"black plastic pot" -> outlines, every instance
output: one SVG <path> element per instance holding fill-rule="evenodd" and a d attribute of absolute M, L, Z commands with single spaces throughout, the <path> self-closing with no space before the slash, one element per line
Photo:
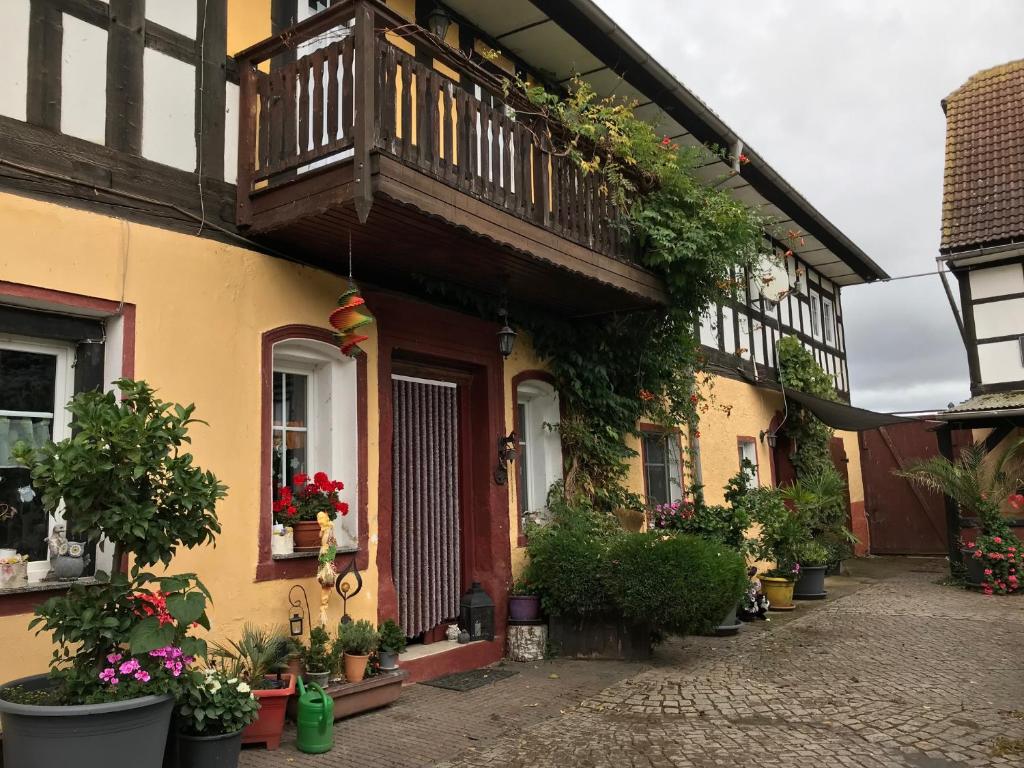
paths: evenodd
<path fill-rule="evenodd" d="M 742 626 L 742 622 L 738 621 L 737 614 L 738 606 L 734 605 L 725 617 L 721 623 L 716 629 L 714 634 L 721 636 L 727 636 L 736 634 Z"/>
<path fill-rule="evenodd" d="M 179 768 L 237 768 L 241 747 L 241 731 L 233 733 L 210 736 L 178 735 Z"/>
<path fill-rule="evenodd" d="M 826 598 L 825 581 L 826 566 L 802 566 L 800 572 L 800 576 L 795 585 L 793 595 L 794 599 L 808 600 L 817 599 L 822 599 Z"/>
<path fill-rule="evenodd" d="M 111 760 L 130 755 L 132 768 L 161 768 L 174 701 L 171 695 L 143 697 L 110 703 L 66 706 L 39 706 L 13 703 L 0 699 L 0 722 L 3 732 L 3 765 L 16 767 L 45 766 L 72 764 L 77 768 L 109 768 Z M 29 691 L 44 690 L 53 684 L 46 675 L 37 675 L 12 681 L 1 687 L 20 686 Z"/>
<path fill-rule="evenodd" d="M 967 584 L 974 587 L 980 587 L 985 581 L 984 571 L 986 567 L 982 559 L 974 557 L 974 550 L 963 548 L 961 552 L 964 565 L 964 574 Z"/>

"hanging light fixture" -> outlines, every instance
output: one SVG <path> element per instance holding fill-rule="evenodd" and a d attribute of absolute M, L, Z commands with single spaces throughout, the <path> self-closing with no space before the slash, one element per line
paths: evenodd
<path fill-rule="evenodd" d="M 299 584 L 294 584 L 289 591 L 289 602 L 293 609 L 289 621 L 289 629 L 291 637 L 301 637 L 304 633 L 304 617 L 308 615 L 308 599 L 304 587 Z M 293 594 L 296 590 L 300 591 L 302 600 L 300 601 L 298 597 L 293 597 Z M 306 606 L 303 612 L 303 602 Z"/>
<path fill-rule="evenodd" d="M 446 39 L 446 35 L 451 23 L 451 18 L 445 9 L 439 5 L 435 5 L 427 17 L 427 23 L 429 31 L 443 41 Z"/>
<path fill-rule="evenodd" d="M 503 358 L 507 359 L 512 353 L 517 334 L 508 324 L 508 314 L 507 309 L 502 308 L 498 314 L 504 326 L 497 332 L 499 348 Z"/>

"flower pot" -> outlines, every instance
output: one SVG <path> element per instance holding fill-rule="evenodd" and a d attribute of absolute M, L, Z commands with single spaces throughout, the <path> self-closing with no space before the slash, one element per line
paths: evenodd
<path fill-rule="evenodd" d="M 295 678 L 289 674 L 282 674 L 282 678 L 287 681 L 286 687 L 278 689 L 254 689 L 253 693 L 260 703 L 259 713 L 256 721 L 246 727 L 242 732 L 242 744 L 263 743 L 268 750 L 276 750 L 280 744 L 281 733 L 283 729 L 287 700 L 295 693 Z"/>
<path fill-rule="evenodd" d="M 965 579 L 968 585 L 975 587 L 980 587 L 985 581 L 984 571 L 986 566 L 982 558 L 974 558 L 974 550 L 965 548 L 961 552 L 963 559 L 965 571 Z"/>
<path fill-rule="evenodd" d="M 763 577 L 761 581 L 763 591 L 770 604 L 770 610 L 779 611 L 789 611 L 794 609 L 793 596 L 795 580 L 778 577 Z"/>
<path fill-rule="evenodd" d="M 382 651 L 379 652 L 380 662 L 380 667 L 382 671 L 391 671 L 399 668 L 399 653 L 396 651 Z"/>
<path fill-rule="evenodd" d="M 350 683 L 360 682 L 364 679 L 366 666 L 369 656 L 367 655 L 355 655 L 344 652 L 344 669 L 346 681 Z"/>
<path fill-rule="evenodd" d="M 512 595 L 509 599 L 509 620 L 514 621 L 534 621 L 540 618 L 540 597 L 536 595 Z"/>
<path fill-rule="evenodd" d="M 291 555 L 294 551 L 294 534 L 292 528 L 277 523 L 273 528 L 271 539 L 271 551 L 272 555 Z"/>
<path fill-rule="evenodd" d="M 41 706 L 11 703 L 0 699 L 0 725 L 3 731 L 3 764 L 7 766 L 55 766 L 69 764 L 79 768 L 107 768 L 121 756 L 130 755 L 133 768 L 161 768 L 174 701 L 171 695 L 142 697 L 109 703 L 65 706 Z M 45 674 L 8 682 L 4 687 L 19 686 L 31 691 L 44 690 L 53 683 Z"/>
<path fill-rule="evenodd" d="M 316 672 L 307 670 L 302 677 L 306 685 L 315 684 L 325 688 L 328 684 L 330 675 L 329 671 Z"/>
<path fill-rule="evenodd" d="M 716 629 L 714 634 L 721 636 L 727 636 L 737 634 L 743 623 L 739 621 L 737 617 L 738 606 L 734 604 L 720 624 Z"/>
<path fill-rule="evenodd" d="M 293 524 L 293 538 L 295 551 L 304 551 L 319 550 L 321 545 L 319 524 L 315 521 L 304 521 Z"/>
<path fill-rule="evenodd" d="M 408 673 L 404 670 L 396 670 L 372 676 L 358 683 L 333 683 L 323 690 L 333 699 L 333 720 L 337 720 L 389 705 L 400 696 L 403 682 L 407 679 Z M 288 717 L 295 722 L 298 714 L 297 697 L 290 700 L 288 708 Z"/>
<path fill-rule="evenodd" d="M 28 585 L 27 572 L 27 562 L 22 561 L 18 562 L 8 562 L 0 563 L 0 590 L 7 589 L 14 589 L 24 587 Z M 9 560 L 13 560 L 17 558 L 9 558 Z"/>
<path fill-rule="evenodd" d="M 242 741 L 242 730 L 235 733 L 203 736 L 197 735 L 178 734 L 178 744 L 179 766 L 191 768 L 234 768 L 238 765 Z"/>
<path fill-rule="evenodd" d="M 793 598 L 804 600 L 821 599 L 826 598 L 825 579 L 827 566 L 803 566 L 793 592 Z"/>

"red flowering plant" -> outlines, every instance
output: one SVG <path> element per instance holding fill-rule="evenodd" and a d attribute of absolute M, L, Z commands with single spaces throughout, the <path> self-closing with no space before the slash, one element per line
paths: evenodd
<path fill-rule="evenodd" d="M 1017 591 L 1021 588 L 1020 580 L 1024 575 L 1024 545 L 1010 530 L 1009 526 L 1002 517 L 996 521 L 990 518 L 984 531 L 973 541 L 963 541 L 964 547 L 970 551 L 969 558 L 982 569 L 981 589 L 986 594 L 1009 594 Z M 1024 508 L 1024 494 L 1011 494 L 1007 500 L 1011 508 L 1018 510 Z"/>
<path fill-rule="evenodd" d="M 277 498 L 272 505 L 276 522 L 287 525 L 307 521 L 316 521 L 319 512 L 325 512 L 332 521 L 339 515 L 348 515 L 350 505 L 340 500 L 339 491 L 345 490 L 342 481 L 331 480 L 325 472 L 316 472 L 311 479 L 304 473 L 296 473 L 292 479 L 292 486 L 285 486 L 279 489 Z"/>

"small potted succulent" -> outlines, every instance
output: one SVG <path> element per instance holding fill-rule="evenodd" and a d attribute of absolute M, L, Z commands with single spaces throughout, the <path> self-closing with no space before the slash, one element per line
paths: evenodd
<path fill-rule="evenodd" d="M 249 684 L 260 705 L 258 718 L 242 731 L 242 744 L 263 743 L 270 751 L 279 748 L 288 698 L 295 692 L 296 680 L 287 670 L 289 657 L 294 647 L 292 639 L 279 629 L 269 629 L 246 623 L 240 639 L 211 646 L 210 654 L 230 678 L 237 678 Z"/>
<path fill-rule="evenodd" d="M 407 645 L 407 640 L 404 630 L 393 620 L 389 619 L 379 626 L 379 646 L 380 667 L 382 671 L 389 671 L 397 669 L 399 665 L 398 657 L 405 649 Z"/>
<path fill-rule="evenodd" d="M 509 621 L 530 622 L 540 620 L 540 598 L 535 588 L 525 577 L 516 580 L 511 589 L 509 599 Z"/>
<path fill-rule="evenodd" d="M 293 476 L 291 486 L 285 486 L 279 489 L 277 498 L 273 503 L 273 508 L 275 523 L 293 528 L 293 543 L 295 551 L 318 551 L 321 546 L 318 514 L 324 512 L 333 522 L 339 514 L 348 515 L 349 505 L 339 499 L 339 492 L 345 488 L 342 482 L 330 479 L 325 472 L 316 472 L 311 480 L 306 473 L 298 473 Z"/>
<path fill-rule="evenodd" d="M 191 768 L 232 768 L 238 764 L 241 749 L 243 729 L 257 719 L 260 706 L 248 683 L 236 677 L 228 677 L 224 672 L 209 668 L 204 670 L 193 670 L 185 678 L 176 706 L 176 721 L 178 725 L 178 753 L 179 765 Z"/>
<path fill-rule="evenodd" d="M 332 669 L 333 658 L 328 646 L 330 639 L 327 630 L 320 626 L 314 626 L 310 632 L 310 640 L 303 653 L 304 671 L 303 679 L 308 683 L 314 683 L 323 687 L 327 687 Z"/>
<path fill-rule="evenodd" d="M 366 620 L 351 622 L 344 622 L 339 625 L 338 636 L 338 642 L 344 653 L 344 670 L 346 680 L 351 683 L 363 680 L 370 654 L 377 649 L 379 641 L 379 635 L 370 622 Z"/>

